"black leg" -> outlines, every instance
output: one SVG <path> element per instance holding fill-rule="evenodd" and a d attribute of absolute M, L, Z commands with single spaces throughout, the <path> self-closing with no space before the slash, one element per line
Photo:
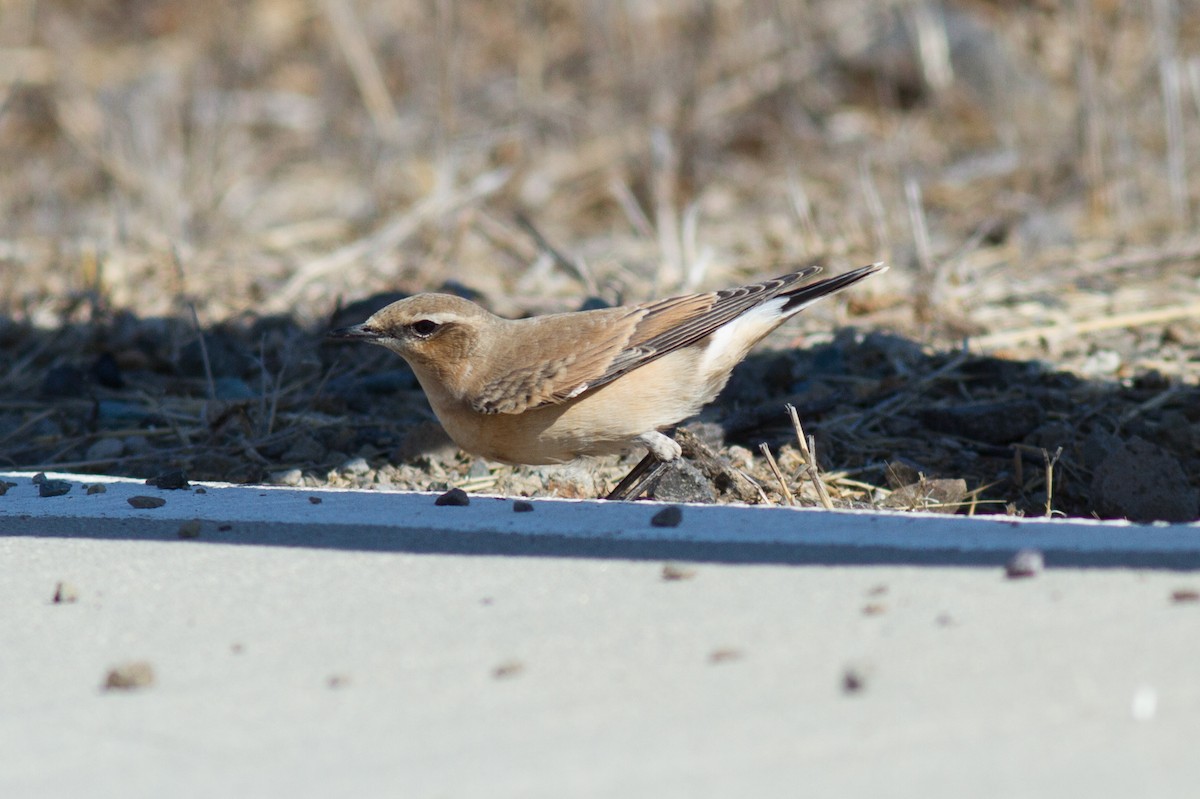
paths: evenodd
<path fill-rule="evenodd" d="M 636 499 L 645 492 L 652 489 L 666 472 L 670 462 L 661 461 L 651 453 L 647 454 L 619 483 L 605 498 L 606 500 L 623 501 L 631 501 Z"/>

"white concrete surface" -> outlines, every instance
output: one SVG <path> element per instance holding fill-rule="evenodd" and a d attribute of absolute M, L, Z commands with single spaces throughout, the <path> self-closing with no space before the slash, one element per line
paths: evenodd
<path fill-rule="evenodd" d="M 731 516 L 686 509 L 679 528 L 649 528 L 650 506 L 619 508 L 629 528 L 598 522 L 589 538 L 584 503 L 538 503 L 534 513 L 514 514 L 499 499 L 425 512 L 395 497 L 338 492 L 311 506 L 309 494 L 251 488 L 252 502 L 233 501 L 244 494 L 161 492 L 168 505 L 129 518 L 119 485 L 90 498 L 75 489 L 54 512 L 26 514 L 66 498 L 32 498 L 18 485 L 0 503 L 0 797 L 314 796 L 491 797 L 904 796 L 937 797 L 1192 797 L 1200 780 L 1195 741 L 1200 722 L 1200 602 L 1172 601 L 1173 592 L 1200 589 L 1200 573 L 1164 568 L 1051 568 L 1036 578 L 1007 581 L 997 565 L 947 566 L 947 558 L 986 564 L 1033 536 L 1067 560 L 1072 552 L 1111 566 L 1154 550 L 1156 559 L 1185 556 L 1196 528 L 1100 527 L 1106 548 L 1072 549 L 1067 526 L 961 527 L 979 548 L 952 549 L 923 567 L 888 524 L 875 523 L 884 542 L 846 548 L 831 539 L 836 524 L 828 516 L 781 511 L 736 531 Z M 508 557 L 538 551 L 539 536 L 491 522 L 467 546 L 429 544 L 434 518 L 478 523 L 489 506 L 525 524 L 552 519 L 567 525 L 546 556 Z M 664 581 L 658 554 L 689 551 L 682 537 L 703 528 L 722 542 L 746 535 L 752 555 L 741 558 L 733 545 L 691 550 L 711 556 L 688 580 Z M 156 683 L 130 693 L 100 690 L 109 667 L 136 659 L 153 665 Z M 297 499 L 305 523 L 279 526 L 267 508 Z M 588 547 L 628 536 L 648 547 L 639 560 L 636 551 Z M 369 505 L 378 514 L 357 537 L 349 514 Z M 199 539 L 177 539 L 180 520 L 204 518 Z M 50 601 L 60 580 L 78 588 L 78 602 Z M 842 689 L 848 668 L 866 680 L 857 694 Z"/>

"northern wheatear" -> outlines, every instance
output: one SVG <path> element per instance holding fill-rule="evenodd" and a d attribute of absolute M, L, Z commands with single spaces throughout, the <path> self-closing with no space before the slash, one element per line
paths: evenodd
<path fill-rule="evenodd" d="M 816 266 L 756 284 L 627 306 L 511 320 L 498 317 L 466 299 L 444 294 L 419 294 L 388 305 L 361 324 L 332 331 L 330 337 L 365 341 L 383 346 L 404 358 L 412 368 L 435 413 L 452 440 L 465 451 L 492 460 L 515 464 L 556 464 L 583 456 L 612 454 L 640 444 L 650 452 L 641 467 L 668 463 L 681 455 L 680 445 L 661 431 L 693 415 L 719 394 L 734 368 L 757 342 L 809 304 L 888 268 L 880 262 L 806 286 L 799 283 L 821 270 Z M 643 479 L 637 493 L 649 486 Z"/>

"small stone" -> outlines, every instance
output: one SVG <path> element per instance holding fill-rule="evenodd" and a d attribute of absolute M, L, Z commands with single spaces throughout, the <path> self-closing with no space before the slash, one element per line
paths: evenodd
<path fill-rule="evenodd" d="M 220 377 L 215 379 L 213 384 L 215 398 L 219 400 L 232 401 L 250 399 L 257 396 L 256 392 L 242 379 L 235 377 Z"/>
<path fill-rule="evenodd" d="M 501 663 L 492 670 L 492 676 L 496 679 L 506 679 L 514 677 L 518 675 L 524 671 L 525 666 L 520 660 L 512 660 Z"/>
<path fill-rule="evenodd" d="M 717 649 L 711 652 L 708 659 L 711 664 L 718 664 L 727 663 L 739 660 L 743 657 L 743 653 L 738 649 L 726 647 Z"/>
<path fill-rule="evenodd" d="M 199 537 L 201 529 L 201 521 L 198 519 L 191 519 L 183 522 L 178 529 L 177 534 L 180 539 L 195 539 Z"/>
<path fill-rule="evenodd" d="M 849 695 L 855 695 L 864 691 L 867 687 L 869 675 L 866 669 L 860 666 L 847 666 L 843 671 L 841 685 L 843 693 Z"/>
<path fill-rule="evenodd" d="M 269 475 L 269 482 L 274 485 L 289 486 L 298 486 L 302 484 L 303 480 L 303 473 L 301 469 L 296 468 L 274 472 Z"/>
<path fill-rule="evenodd" d="M 347 675 L 339 674 L 329 675 L 326 681 L 327 687 L 334 690 L 349 686 L 350 680 Z"/>
<path fill-rule="evenodd" d="M 83 396 L 85 389 L 85 376 L 82 370 L 70 365 L 61 365 L 52 368 L 45 374 L 40 390 L 41 396 L 56 398 L 70 398 Z"/>
<path fill-rule="evenodd" d="M 872 616 L 881 615 L 886 612 L 886 606 L 881 603 L 869 603 L 863 606 L 862 611 L 863 615 L 868 616 Z"/>
<path fill-rule="evenodd" d="M 14 488 L 17 484 L 12 482 L 0 480 L 0 496 L 4 496 L 10 488 Z"/>
<path fill-rule="evenodd" d="M 103 484 L 96 483 L 98 484 L 91 484 L 86 487 L 86 494 L 89 495 L 103 494 L 107 492 L 107 487 Z"/>
<path fill-rule="evenodd" d="M 534 505 L 530 502 L 523 500 L 514 500 L 512 507 L 513 511 L 517 513 L 525 513 L 534 511 Z"/>
<path fill-rule="evenodd" d="M 435 505 L 440 506 L 468 506 L 470 503 L 470 499 L 466 492 L 460 488 L 453 488 L 439 496 L 435 501 Z"/>
<path fill-rule="evenodd" d="M 682 508 L 672 505 L 662 509 L 652 516 L 650 522 L 652 526 L 659 527 L 676 527 L 682 522 Z"/>
<path fill-rule="evenodd" d="M 118 362 L 111 352 L 103 352 L 94 361 L 90 369 L 90 375 L 95 382 L 104 387 L 114 389 L 124 388 L 125 384 Z"/>
<path fill-rule="evenodd" d="M 135 661 L 112 668 L 106 675 L 104 686 L 104 690 L 135 690 L 151 686 L 155 680 L 153 668 L 147 661 Z"/>
<path fill-rule="evenodd" d="M 48 479 L 44 472 L 40 472 L 35 474 L 31 479 L 32 484 L 39 485 L 47 481 Z"/>
<path fill-rule="evenodd" d="M 1036 576 L 1044 570 L 1044 557 L 1042 551 L 1031 549 L 1023 549 L 1015 553 L 1005 566 L 1006 576 L 1010 579 L 1018 579 Z"/>
<path fill-rule="evenodd" d="M 322 504 L 323 501 L 321 497 L 313 496 L 309 496 L 308 500 L 310 504 L 317 505 Z"/>
<path fill-rule="evenodd" d="M 38 484 L 39 496 L 44 498 L 64 495 L 70 491 L 72 487 L 71 482 L 64 480 L 48 479 Z"/>
<path fill-rule="evenodd" d="M 1178 604 L 1200 602 L 1200 591 L 1193 589 L 1177 589 L 1171 593 L 1171 602 Z"/>
<path fill-rule="evenodd" d="M 161 507 L 166 504 L 166 500 L 161 498 L 141 495 L 128 497 L 127 501 L 131 506 L 137 509 L 152 509 Z"/>
<path fill-rule="evenodd" d="M 233 524 L 222 524 L 217 527 L 219 532 L 230 532 L 233 528 Z"/>
<path fill-rule="evenodd" d="M 650 491 L 650 497 L 656 501 L 668 502 L 713 503 L 716 499 L 712 485 L 706 476 L 693 464 L 682 458 L 677 458 L 669 463 L 664 473 Z"/>
<path fill-rule="evenodd" d="M 298 437 L 288 448 L 281 457 L 284 462 L 291 463 L 316 463 L 321 461 L 325 456 L 327 450 L 318 440 L 311 435 L 305 434 Z"/>
<path fill-rule="evenodd" d="M 183 471 L 179 470 L 175 470 L 166 472 L 146 480 L 145 484 L 164 490 L 179 490 L 188 488 L 189 484 Z"/>
<path fill-rule="evenodd" d="M 123 454 L 125 448 L 123 442 L 118 439 L 109 437 L 99 439 L 88 447 L 85 456 L 88 461 L 108 461 L 117 459 Z"/>
<path fill-rule="evenodd" d="M 207 489 L 203 487 L 199 487 L 194 490 L 194 494 L 202 495 L 207 493 Z"/>
<path fill-rule="evenodd" d="M 68 604 L 77 602 L 79 595 L 78 590 L 72 583 L 61 581 L 56 584 L 56 587 L 52 599 L 53 604 Z"/>
<path fill-rule="evenodd" d="M 353 457 L 344 462 L 338 470 L 345 474 L 354 475 L 364 475 L 372 469 L 366 459 L 361 457 Z"/>
<path fill-rule="evenodd" d="M 667 581 L 678 581 L 693 579 L 697 573 L 695 569 L 676 564 L 668 563 L 662 566 L 661 575 L 662 580 Z"/>

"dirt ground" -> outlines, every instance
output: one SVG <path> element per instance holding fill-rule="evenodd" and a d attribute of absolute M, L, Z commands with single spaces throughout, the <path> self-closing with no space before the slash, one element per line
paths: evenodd
<path fill-rule="evenodd" d="M 739 368 L 725 392 L 684 435 L 692 459 L 659 486 L 660 499 L 822 503 L 786 405 L 791 404 L 812 440 L 828 503 L 977 513 L 1056 514 L 1176 521 L 1200 518 L 1200 9 L 1193 0 L 996 3 L 983 0 L 577 3 L 531 0 L 517 4 L 251 0 L 215 3 L 14 0 L 0 7 L 0 465 L 150 476 L 177 469 L 196 479 L 593 496 L 609 488 L 633 460 L 592 461 L 561 468 L 512 468 L 475 460 L 447 444 L 406 366 L 384 351 L 323 341 L 329 327 L 359 322 L 387 301 L 424 289 L 457 292 L 510 317 L 732 286 L 815 263 L 834 273 L 882 259 L 892 268 L 789 322 Z"/>

